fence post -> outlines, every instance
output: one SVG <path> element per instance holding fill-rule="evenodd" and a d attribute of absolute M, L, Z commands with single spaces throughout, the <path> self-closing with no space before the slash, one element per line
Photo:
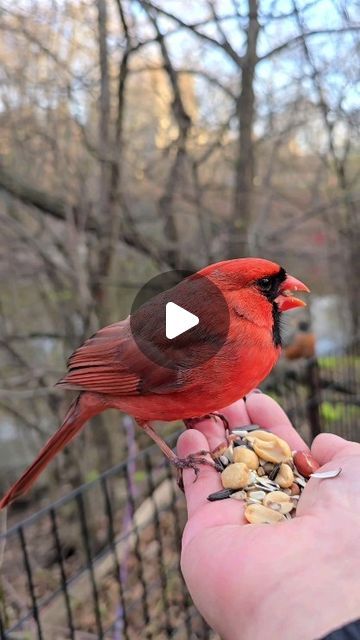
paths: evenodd
<path fill-rule="evenodd" d="M 306 375 L 308 390 L 307 409 L 307 413 L 310 426 L 312 439 L 322 432 L 320 406 L 321 408 L 321 395 L 320 372 L 320 368 L 316 357 L 308 359 L 307 366 L 307 375 Z"/>

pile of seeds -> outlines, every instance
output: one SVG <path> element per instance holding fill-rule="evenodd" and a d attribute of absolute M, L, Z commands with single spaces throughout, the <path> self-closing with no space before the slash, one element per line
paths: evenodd
<path fill-rule="evenodd" d="M 221 473 L 221 478 L 223 489 L 208 496 L 208 500 L 213 501 L 228 498 L 245 501 L 245 518 L 250 523 L 272 523 L 284 521 L 294 516 L 301 493 L 305 487 L 310 475 L 314 473 L 319 466 L 315 459 L 306 451 L 292 452 L 287 442 L 268 430 L 262 430 L 255 424 L 232 431 L 229 439 L 232 443 L 217 448 L 212 454 L 217 467 Z"/>

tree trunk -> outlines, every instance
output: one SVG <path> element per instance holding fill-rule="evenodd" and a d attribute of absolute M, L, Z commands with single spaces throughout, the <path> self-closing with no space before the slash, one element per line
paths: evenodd
<path fill-rule="evenodd" d="M 237 156 L 235 166 L 235 179 L 232 216 L 229 227 L 227 257 L 232 258 L 248 255 L 248 229 L 251 219 L 253 199 L 254 157 L 253 128 L 255 112 L 255 104 L 254 83 L 257 60 L 256 48 L 259 29 L 257 0 L 248 0 L 249 17 L 246 52 L 242 62 L 241 79 L 241 90 L 237 103 L 237 115 L 239 126 L 239 134 L 237 144 Z"/>
<path fill-rule="evenodd" d="M 109 67 L 109 57 L 107 39 L 108 35 L 107 20 L 107 0 L 97 0 L 98 20 L 98 35 L 100 78 L 99 121 L 100 178 L 99 185 L 98 225 L 99 229 L 98 241 L 100 245 L 98 251 L 98 263 L 96 267 L 96 275 L 93 287 L 93 294 L 96 298 L 97 315 L 100 326 L 109 323 L 111 314 L 111 306 L 106 286 L 106 281 L 111 270 L 112 258 L 117 238 L 114 226 L 117 216 L 115 209 L 114 195 L 118 188 L 119 173 L 113 171 L 111 135 L 110 82 Z M 107 427 L 107 419 L 103 416 L 98 416 L 91 435 L 99 461 L 100 468 L 104 469 L 112 460 L 112 446 L 110 437 Z"/>

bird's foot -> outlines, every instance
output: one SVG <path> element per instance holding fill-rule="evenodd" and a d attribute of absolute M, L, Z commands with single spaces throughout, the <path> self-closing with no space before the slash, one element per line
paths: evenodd
<path fill-rule="evenodd" d="M 218 471 L 221 470 L 219 466 L 216 461 L 208 460 L 205 456 L 209 454 L 209 451 L 203 450 L 190 454 L 185 458 L 174 457 L 170 462 L 176 467 L 177 471 L 177 483 L 180 489 L 184 492 L 183 475 L 183 469 L 193 469 L 195 474 L 194 481 L 195 482 L 199 476 L 200 470 L 199 465 L 207 465 L 213 468 Z"/>
<path fill-rule="evenodd" d="M 218 445 L 210 454 L 214 462 L 217 469 L 221 471 L 223 469 L 218 467 L 217 459 L 226 448 L 230 446 L 234 440 L 234 436 L 231 435 L 230 427 L 229 422 L 226 417 L 222 414 L 217 412 L 211 412 L 201 417 L 197 417 L 186 419 L 183 421 L 187 429 L 190 428 L 195 428 L 198 423 L 204 420 L 212 418 L 220 419 L 223 424 L 225 433 L 225 440 Z"/>

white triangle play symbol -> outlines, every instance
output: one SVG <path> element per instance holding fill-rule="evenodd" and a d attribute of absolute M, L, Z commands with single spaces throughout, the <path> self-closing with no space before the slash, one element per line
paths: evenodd
<path fill-rule="evenodd" d="M 172 339 L 187 331 L 198 324 L 199 324 L 199 318 L 182 307 L 172 302 L 166 303 L 166 336 L 168 339 Z"/>

